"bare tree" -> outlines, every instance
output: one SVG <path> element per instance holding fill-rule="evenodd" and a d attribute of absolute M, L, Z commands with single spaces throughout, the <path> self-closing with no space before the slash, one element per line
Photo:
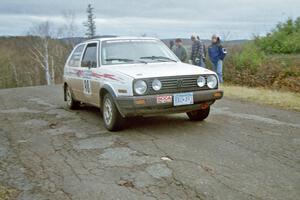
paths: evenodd
<path fill-rule="evenodd" d="M 15 63 L 11 62 L 10 63 L 11 67 L 13 71 L 14 78 L 17 88 L 19 86 L 19 82 L 20 82 L 18 78 L 18 73 L 17 72 Z"/>
<path fill-rule="evenodd" d="M 84 22 L 84 26 L 86 27 L 86 31 L 85 35 L 89 38 L 93 38 L 95 36 L 96 32 L 96 28 L 95 17 L 93 11 L 94 13 L 94 9 L 91 4 L 88 4 L 88 6 L 86 10 L 87 14 L 87 20 L 88 21 Z"/>
<path fill-rule="evenodd" d="M 34 36 L 38 36 L 37 40 L 31 44 L 30 52 L 31 54 L 31 58 L 36 61 L 45 72 L 45 76 L 47 85 L 51 85 L 53 79 L 52 79 L 50 74 L 49 53 L 49 42 L 51 39 L 51 26 L 48 20 L 38 25 L 31 28 L 29 33 Z M 51 69 L 54 70 L 54 68 Z"/>
<path fill-rule="evenodd" d="M 65 21 L 66 32 L 68 37 L 73 37 L 75 36 L 76 28 L 77 30 L 76 21 L 76 16 L 74 11 L 72 10 L 66 10 L 68 11 L 64 11 L 63 16 L 63 17 Z"/>
<path fill-rule="evenodd" d="M 59 31 L 62 36 L 68 39 L 68 41 L 74 48 L 75 42 L 76 44 L 75 38 L 76 34 L 78 29 L 77 30 L 76 19 L 76 15 L 74 11 L 72 10 L 65 10 L 62 15 L 64 20 L 64 24 L 63 25 L 60 29 Z"/>

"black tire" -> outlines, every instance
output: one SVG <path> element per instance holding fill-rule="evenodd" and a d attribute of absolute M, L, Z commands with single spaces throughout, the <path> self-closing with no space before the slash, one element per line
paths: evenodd
<path fill-rule="evenodd" d="M 210 106 L 209 106 L 205 109 L 201 109 L 189 112 L 187 112 L 187 114 L 190 120 L 193 121 L 202 121 L 206 119 L 209 115 L 210 111 Z"/>
<path fill-rule="evenodd" d="M 101 106 L 103 120 L 105 127 L 110 131 L 117 131 L 122 129 L 124 121 L 124 119 L 121 115 L 112 97 L 112 96 L 108 93 L 104 95 L 102 103 L 102 108 Z"/>
<path fill-rule="evenodd" d="M 65 89 L 65 98 L 67 103 L 67 107 L 72 110 L 78 109 L 80 105 L 80 102 L 75 100 L 73 96 L 73 94 L 69 86 L 66 86 Z"/>

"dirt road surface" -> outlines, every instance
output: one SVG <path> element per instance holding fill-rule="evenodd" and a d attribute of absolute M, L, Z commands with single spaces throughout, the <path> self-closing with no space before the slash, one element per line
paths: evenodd
<path fill-rule="evenodd" d="M 76 111 L 66 109 L 62 96 L 61 86 L 45 87 L 37 87 L 0 90 L 0 185 L 18 190 L 17 199 L 28 200 L 60 199 L 105 200 L 154 200 L 193 199 L 242 200 L 246 199 L 271 200 L 279 199 L 286 200 L 295 200 L 300 198 L 300 113 L 280 110 L 225 98 L 215 104 L 208 119 L 204 122 L 190 122 L 184 114 L 131 119 L 124 131 L 112 133 L 105 130 L 97 109 L 85 106 Z"/>

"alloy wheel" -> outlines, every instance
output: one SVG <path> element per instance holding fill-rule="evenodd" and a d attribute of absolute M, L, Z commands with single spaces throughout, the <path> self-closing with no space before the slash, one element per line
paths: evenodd
<path fill-rule="evenodd" d="M 112 119 L 113 115 L 112 110 L 112 103 L 109 98 L 106 98 L 104 104 L 103 113 L 105 114 L 103 114 L 105 122 L 107 125 L 111 124 Z"/>

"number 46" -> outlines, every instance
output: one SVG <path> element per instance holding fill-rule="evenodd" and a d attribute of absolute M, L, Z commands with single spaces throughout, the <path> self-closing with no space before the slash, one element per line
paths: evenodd
<path fill-rule="evenodd" d="M 91 81 L 88 79 L 84 79 L 83 82 L 83 87 L 84 85 L 83 89 L 85 94 L 91 94 Z"/>

